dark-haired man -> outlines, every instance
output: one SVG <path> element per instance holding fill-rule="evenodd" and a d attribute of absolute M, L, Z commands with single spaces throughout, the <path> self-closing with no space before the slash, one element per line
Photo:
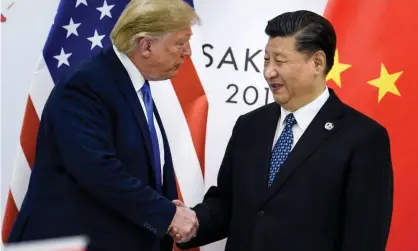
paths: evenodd
<path fill-rule="evenodd" d="M 182 249 L 204 245 L 228 237 L 225 251 L 266 251 L 270 250 L 289 251 L 384 251 L 390 226 L 392 209 L 393 181 L 389 139 L 386 129 L 371 119 L 341 102 L 334 92 L 326 86 L 326 75 L 332 67 L 336 43 L 336 35 L 332 26 L 324 17 L 308 11 L 298 11 L 282 14 L 269 21 L 265 30 L 269 38 L 265 51 L 264 75 L 276 101 L 239 117 L 233 130 L 219 173 L 217 186 L 210 188 L 201 204 L 194 207 L 200 226 L 196 237 L 175 235 L 175 230 L 171 233 L 177 240 Z"/>

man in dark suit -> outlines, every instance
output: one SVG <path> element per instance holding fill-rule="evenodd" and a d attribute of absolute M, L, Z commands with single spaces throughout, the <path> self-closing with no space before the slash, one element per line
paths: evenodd
<path fill-rule="evenodd" d="M 269 38 L 265 51 L 264 75 L 276 101 L 239 117 L 234 127 L 218 176 L 218 184 L 208 190 L 203 202 L 194 207 L 199 223 L 197 237 L 179 235 L 174 228 L 170 233 L 177 241 L 182 249 L 204 245 L 228 237 L 225 251 L 266 251 L 270 250 L 287 251 L 384 251 L 390 226 L 392 209 L 393 180 L 388 133 L 381 125 L 345 104 L 325 84 L 326 75 L 332 67 L 336 43 L 336 35 L 332 26 L 325 18 L 308 11 L 298 11 L 282 14 L 269 21 L 265 30 Z"/>
<path fill-rule="evenodd" d="M 35 162 L 27 194 L 9 239 L 13 242 L 78 235 L 85 235 L 90 239 L 89 250 L 112 251 L 140 251 L 172 250 L 173 240 L 167 234 L 169 229 L 174 226 L 185 234 L 196 232 L 197 224 L 195 213 L 191 209 L 177 207 L 172 201 L 177 198 L 176 181 L 169 147 L 163 125 L 153 102 L 149 81 L 165 80 L 174 76 L 186 57 L 192 55 L 190 46 L 191 26 L 199 20 L 193 9 L 182 0 L 148 1 L 132 0 L 120 17 L 111 34 L 113 46 L 104 50 L 96 56 L 84 62 L 71 74 L 54 88 L 45 106 L 40 124 Z"/>

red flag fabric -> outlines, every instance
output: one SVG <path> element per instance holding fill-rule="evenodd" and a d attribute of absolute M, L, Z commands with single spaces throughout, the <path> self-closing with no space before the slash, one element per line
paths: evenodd
<path fill-rule="evenodd" d="M 391 229 L 388 242 L 387 251 L 418 251 L 418 131 L 416 127 L 418 123 L 418 73 L 417 66 L 418 48 L 416 27 L 418 27 L 418 1 L 378 0 L 329 0 L 325 11 L 325 15 L 335 27 L 337 35 L 337 52 L 335 56 L 335 64 L 327 78 L 328 85 L 334 89 L 342 100 L 351 105 L 356 109 L 374 118 L 387 128 L 390 137 L 394 174 L 394 206 Z"/>

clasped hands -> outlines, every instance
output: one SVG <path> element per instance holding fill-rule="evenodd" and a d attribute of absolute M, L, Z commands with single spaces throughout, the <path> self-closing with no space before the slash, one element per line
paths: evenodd
<path fill-rule="evenodd" d="M 173 219 L 169 228 L 169 235 L 178 243 L 183 243 L 188 241 L 196 236 L 199 226 L 199 224 L 195 212 L 186 206 L 185 207 L 184 203 L 178 200 L 173 201 L 177 208 L 176 213 Z"/>

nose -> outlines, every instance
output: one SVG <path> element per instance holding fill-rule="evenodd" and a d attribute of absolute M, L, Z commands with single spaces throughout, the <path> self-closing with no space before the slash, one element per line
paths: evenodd
<path fill-rule="evenodd" d="M 183 56 L 191 57 L 192 53 L 191 47 L 189 42 L 188 41 L 185 45 L 184 51 L 183 52 Z"/>
<path fill-rule="evenodd" d="M 278 72 L 274 69 L 275 68 L 269 65 L 266 65 L 264 68 L 264 76 L 266 79 L 270 79 L 275 78 L 278 76 Z"/>

